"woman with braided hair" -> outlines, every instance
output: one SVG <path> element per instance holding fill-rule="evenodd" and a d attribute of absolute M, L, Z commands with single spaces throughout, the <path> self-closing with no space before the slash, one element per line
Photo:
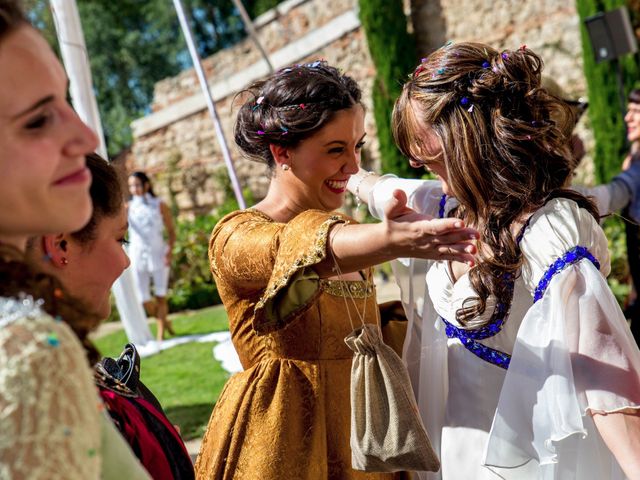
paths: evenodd
<path fill-rule="evenodd" d="M 350 432 L 350 375 L 353 353 L 343 340 L 352 330 L 349 317 L 369 324 L 377 322 L 375 291 L 371 281 L 371 266 L 395 257 L 446 258 L 472 263 L 475 247 L 469 245 L 477 233 L 455 218 L 434 220 L 407 209 L 401 191 L 387 207 L 384 223 L 361 225 L 334 211 L 343 204 L 348 178 L 358 171 L 365 133 L 360 89 L 352 79 L 324 62 L 289 67 L 249 87 L 235 124 L 235 141 L 246 155 L 269 166 L 271 178 L 268 195 L 251 209 L 234 212 L 221 219 L 212 232 L 209 251 L 211 269 L 228 314 L 233 342 L 245 370 L 231 377 L 220 394 L 208 426 L 196 465 L 197 479 L 307 479 L 396 479 L 396 474 L 355 471 L 351 467 Z"/>
<path fill-rule="evenodd" d="M 640 354 L 619 307 L 605 280 L 610 268 L 607 243 L 592 201 L 567 187 L 573 167 L 564 123 L 572 121 L 568 106 L 540 86 L 542 60 L 528 48 L 499 52 L 486 45 L 473 43 L 447 44 L 423 60 L 404 86 L 393 113 L 393 126 L 396 142 L 413 167 L 430 169 L 440 180 L 403 180 L 387 174 L 381 177 L 361 172 L 351 178 L 361 199 L 368 202 L 371 213 L 384 219 L 382 207 L 398 188 L 406 193 L 410 207 L 421 213 L 438 217 L 457 216 L 480 231 L 477 260 L 474 266 L 452 261 L 399 260 L 394 266 L 410 321 L 403 351 L 426 428 L 441 457 L 442 472 L 420 474 L 427 479 L 605 479 L 640 478 Z M 635 189 L 634 172 L 622 172 L 619 179 Z"/>

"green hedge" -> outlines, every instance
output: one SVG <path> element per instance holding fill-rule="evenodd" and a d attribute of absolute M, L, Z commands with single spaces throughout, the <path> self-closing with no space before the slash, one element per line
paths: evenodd
<path fill-rule="evenodd" d="M 597 13 L 614 9 L 625 4 L 624 0 L 577 0 L 576 4 L 580 19 L 583 50 L 584 68 L 588 89 L 589 107 L 588 111 L 596 142 L 595 151 L 595 168 L 596 178 L 599 183 L 608 181 L 619 171 L 622 160 L 628 152 L 625 129 L 621 107 L 616 72 L 616 66 L 614 62 L 595 63 L 591 43 L 584 23 L 584 19 Z M 627 55 L 619 59 L 625 88 L 625 97 L 640 77 L 636 59 L 631 55 Z"/>
<path fill-rule="evenodd" d="M 390 124 L 394 101 L 399 95 L 406 75 L 411 72 L 417 62 L 417 56 L 414 38 L 407 30 L 407 20 L 400 1 L 378 0 L 359 0 L 360 19 L 365 31 L 370 53 L 377 71 L 373 91 L 374 118 L 376 122 L 380 147 L 382 172 L 395 173 L 403 177 L 421 177 L 422 171 L 411 168 L 407 160 L 400 153 L 393 141 Z"/>
<path fill-rule="evenodd" d="M 221 303 L 220 297 L 211 273 L 208 258 L 208 249 L 210 234 L 214 227 L 221 218 L 231 212 L 238 209 L 238 205 L 230 188 L 230 181 L 220 173 L 218 181 L 223 183 L 222 187 L 227 191 L 227 201 L 210 215 L 196 217 L 194 220 L 181 220 L 176 223 L 176 242 L 174 246 L 171 270 L 171 280 L 168 295 L 169 308 L 171 312 L 196 309 Z M 249 202 L 254 201 L 247 189 L 243 194 Z"/>

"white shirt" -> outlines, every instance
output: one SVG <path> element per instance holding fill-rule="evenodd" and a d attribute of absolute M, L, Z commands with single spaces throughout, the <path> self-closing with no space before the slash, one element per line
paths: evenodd
<path fill-rule="evenodd" d="M 129 248 L 128 252 L 135 270 L 152 272 L 165 267 L 165 257 L 168 247 L 164 240 L 163 234 L 164 230 L 164 223 L 160 207 L 161 203 L 160 199 L 149 194 L 142 196 L 133 196 L 128 207 L 129 237 Z"/>

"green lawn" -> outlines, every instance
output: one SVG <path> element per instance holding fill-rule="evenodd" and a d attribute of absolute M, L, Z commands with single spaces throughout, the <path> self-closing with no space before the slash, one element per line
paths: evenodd
<path fill-rule="evenodd" d="M 215 343 L 191 343 L 177 346 L 147 358 L 143 358 L 141 364 L 141 379 L 160 401 L 167 415 L 172 422 L 180 427 L 183 438 L 187 440 L 202 436 L 212 410 L 220 392 L 229 375 L 213 357 L 212 350 Z M 188 335 L 228 330 L 227 315 L 222 307 L 218 306 L 175 316 L 172 321 L 177 335 Z M 96 346 L 104 356 L 118 357 L 127 340 L 123 330 L 95 340 Z M 155 337 L 155 324 L 150 328 Z"/>

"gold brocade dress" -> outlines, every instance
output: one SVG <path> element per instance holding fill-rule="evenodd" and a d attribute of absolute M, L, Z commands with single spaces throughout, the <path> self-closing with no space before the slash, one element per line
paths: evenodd
<path fill-rule="evenodd" d="M 233 342 L 245 370 L 232 376 L 223 388 L 208 425 L 196 464 L 197 479 L 286 479 L 304 480 L 347 479 L 389 480 L 400 477 L 394 474 L 360 472 L 351 469 L 350 432 L 350 376 L 352 353 L 342 340 L 352 331 L 339 282 L 322 280 L 310 267 L 325 258 L 328 232 L 333 224 L 350 221 L 345 217 L 317 210 L 306 211 L 285 224 L 275 222 L 261 212 L 249 209 L 232 213 L 221 220 L 212 232 L 209 250 L 212 271 L 228 315 Z M 360 312 L 366 311 L 366 322 L 376 323 L 376 292 L 363 281 L 343 282 L 350 290 Z M 354 323 L 359 321 L 354 306 L 348 298 Z"/>

